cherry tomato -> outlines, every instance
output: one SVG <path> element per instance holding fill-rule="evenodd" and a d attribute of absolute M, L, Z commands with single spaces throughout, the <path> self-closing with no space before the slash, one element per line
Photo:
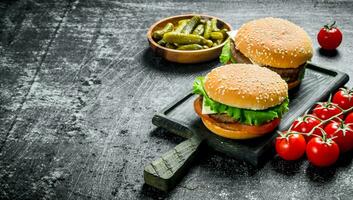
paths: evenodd
<path fill-rule="evenodd" d="M 308 115 L 301 117 L 294 121 L 292 126 L 292 130 L 301 133 L 309 133 L 313 128 L 319 124 L 320 124 L 320 120 L 319 120 L 312 116 Z M 321 132 L 319 129 L 315 129 L 313 133 L 314 135 L 309 136 L 305 135 L 305 137 L 306 141 L 310 141 L 311 138 L 316 137 L 315 134 L 321 136 Z"/>
<path fill-rule="evenodd" d="M 346 110 L 352 107 L 353 107 L 353 90 L 350 90 L 345 88 L 341 88 L 340 90 L 335 93 L 333 97 L 332 102 L 335 103 L 343 109 Z"/>
<path fill-rule="evenodd" d="M 352 111 L 351 113 L 349 113 L 345 119 L 345 123 L 348 124 L 353 124 L 353 113 Z M 353 125 L 351 126 L 353 129 Z"/>
<path fill-rule="evenodd" d="M 277 152 L 280 157 L 286 160 L 296 160 L 303 156 L 305 152 L 306 148 L 306 142 L 304 136 L 300 134 L 291 134 L 288 136 L 283 137 L 281 136 L 276 138 L 276 142 L 275 146 Z"/>
<path fill-rule="evenodd" d="M 321 29 L 318 34 L 317 37 L 318 42 L 323 49 L 331 50 L 335 49 L 341 44 L 343 35 L 342 34 L 340 30 L 335 26 L 335 21 L 333 24 L 329 25 L 328 24 L 326 25 L 322 28 Z"/>
<path fill-rule="evenodd" d="M 336 106 L 338 105 L 330 102 L 320 102 L 322 103 L 318 103 L 318 104 L 313 110 L 313 114 L 319 118 L 323 120 L 325 120 L 331 118 L 331 117 L 340 113 L 342 113 L 341 109 L 338 107 Z M 338 116 L 339 118 L 343 119 L 343 114 Z M 339 121 L 340 120 L 336 118 L 332 119 L 335 121 Z"/>
<path fill-rule="evenodd" d="M 347 125 L 342 121 L 343 122 L 332 122 L 327 125 L 324 129 L 328 136 L 328 137 L 333 138 L 333 141 L 337 143 L 340 149 L 340 152 L 346 152 L 352 149 L 353 149 L 353 132 L 349 126 Z"/>
<path fill-rule="evenodd" d="M 322 137 L 318 137 L 311 139 L 307 145 L 306 150 L 306 154 L 309 161 L 314 165 L 320 167 L 324 167 L 329 166 L 335 163 L 337 160 L 339 156 L 339 148 L 337 144 L 333 141 L 329 139 L 330 140 L 324 141 Z"/>

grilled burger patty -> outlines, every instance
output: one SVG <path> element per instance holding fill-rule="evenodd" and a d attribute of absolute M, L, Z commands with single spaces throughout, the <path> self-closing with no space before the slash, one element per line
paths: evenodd
<path fill-rule="evenodd" d="M 296 68 L 277 68 L 269 66 L 263 66 L 261 67 L 265 67 L 279 74 L 283 80 L 284 80 L 288 83 L 296 81 L 302 77 L 305 70 L 305 64 L 307 63 L 305 63 Z M 248 58 L 237 49 L 233 41 L 231 39 L 230 45 L 233 58 L 238 62 L 236 63 L 243 63 L 252 64 L 251 60 Z"/>
<path fill-rule="evenodd" d="M 209 116 L 213 119 L 220 122 L 225 123 L 236 123 L 237 121 L 231 117 L 226 114 L 210 114 Z"/>
<path fill-rule="evenodd" d="M 286 68 L 284 69 L 280 68 L 276 68 L 268 66 L 264 66 L 271 70 L 279 74 L 281 77 L 283 79 L 288 83 L 296 81 L 299 79 L 301 79 L 304 74 L 302 75 L 300 74 L 304 73 L 305 69 L 305 63 L 296 68 Z"/>

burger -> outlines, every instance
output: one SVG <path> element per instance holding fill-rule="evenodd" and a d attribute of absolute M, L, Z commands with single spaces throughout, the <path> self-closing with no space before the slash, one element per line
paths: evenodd
<path fill-rule="evenodd" d="M 229 64 L 214 69 L 205 76 L 196 78 L 193 87 L 193 92 L 200 95 L 194 102 L 194 108 L 196 112 L 201 118 L 204 125 L 212 132 L 223 137 L 233 139 L 245 139 L 258 137 L 271 132 L 279 125 L 281 117 L 288 109 L 288 87 L 285 81 L 276 73 L 266 68 L 251 64 Z"/>
<path fill-rule="evenodd" d="M 223 48 L 220 58 L 222 63 L 241 63 L 256 64 L 260 66 L 265 67 L 277 73 L 287 82 L 289 89 L 294 88 L 299 85 L 304 75 L 306 62 L 312 58 L 313 52 L 312 43 L 307 33 L 300 27 L 289 21 L 283 19 L 270 17 L 251 21 L 241 26 L 235 34 L 231 35 L 229 40 Z"/>

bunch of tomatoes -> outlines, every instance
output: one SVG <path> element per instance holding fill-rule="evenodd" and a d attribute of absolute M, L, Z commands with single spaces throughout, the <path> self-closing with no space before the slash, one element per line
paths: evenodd
<path fill-rule="evenodd" d="M 327 102 L 319 102 L 310 113 L 300 117 L 294 121 L 289 130 L 280 133 L 275 142 L 275 147 L 277 152 L 280 157 L 286 160 L 296 160 L 301 158 L 306 153 L 307 158 L 314 166 L 325 167 L 332 165 L 338 160 L 340 153 L 344 153 L 353 149 L 353 89 L 340 88 Z"/>

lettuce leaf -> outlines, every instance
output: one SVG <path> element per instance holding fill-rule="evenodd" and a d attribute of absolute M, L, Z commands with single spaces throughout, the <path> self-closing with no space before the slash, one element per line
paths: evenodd
<path fill-rule="evenodd" d="M 255 110 L 245 109 L 228 106 L 224 104 L 215 101 L 208 97 L 207 93 L 204 89 L 204 77 L 197 77 L 194 83 L 193 88 L 193 93 L 203 96 L 203 100 L 205 101 L 205 104 L 211 108 L 211 110 L 217 113 L 225 113 L 229 115 L 229 116 L 243 124 L 252 125 L 260 125 L 270 121 L 276 118 L 281 118 L 284 113 L 288 111 L 289 98 L 287 98 L 282 104 L 263 110 Z"/>
<path fill-rule="evenodd" d="M 235 63 L 237 62 L 233 59 L 230 45 L 230 39 L 228 38 L 225 44 L 222 49 L 222 51 L 219 57 L 221 63 L 223 64 L 227 64 L 229 61 L 233 63 Z"/>

